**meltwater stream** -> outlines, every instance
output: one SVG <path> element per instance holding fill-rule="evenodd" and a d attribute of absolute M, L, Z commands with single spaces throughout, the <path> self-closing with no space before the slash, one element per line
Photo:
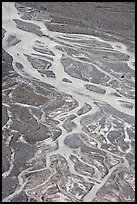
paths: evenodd
<path fill-rule="evenodd" d="M 2 43 L 2 47 L 12 58 L 12 66 L 14 70 L 21 78 L 16 80 L 20 84 L 13 88 L 9 89 L 10 93 L 8 95 L 10 102 L 8 102 L 11 121 L 9 131 L 17 132 L 21 135 L 16 142 L 20 142 L 36 149 L 34 154 L 30 159 L 26 159 L 24 165 L 17 175 L 18 182 L 15 191 L 4 197 L 2 202 L 10 202 L 24 191 L 29 201 L 31 198 L 41 202 L 50 201 L 71 201 L 84 202 L 98 201 L 102 198 L 107 200 L 116 201 L 134 200 L 134 196 L 125 194 L 124 186 L 133 186 L 125 179 L 123 187 L 120 179 L 131 177 L 131 172 L 134 172 L 134 163 L 129 163 L 130 157 L 134 157 L 134 118 L 135 114 L 134 85 L 135 76 L 134 78 L 135 62 L 134 53 L 128 50 L 127 45 L 117 41 L 90 35 L 61 33 L 48 30 L 45 23 L 51 21 L 51 18 L 42 17 L 40 12 L 38 18 L 33 16 L 33 9 L 21 6 L 12 2 L 2 2 L 2 27 L 5 31 Z M 28 135 L 30 134 L 29 127 L 26 129 L 27 133 L 16 127 L 15 120 L 23 121 L 19 117 L 26 117 L 24 110 L 29 115 L 29 119 L 34 120 L 37 125 L 41 127 L 41 131 L 45 131 L 45 139 L 43 132 L 38 132 L 35 141 L 33 137 L 37 129 L 32 132 L 32 138 Z M 8 176 L 13 174 L 16 161 L 16 150 L 15 155 L 8 170 L 2 174 Z M 26 19 L 22 18 L 24 13 L 30 13 L 31 19 Z M 60 134 L 54 138 L 54 129 L 55 132 L 60 130 Z M 10 144 L 14 139 L 13 134 L 8 145 L 11 149 Z M 19 115 L 14 115 L 17 107 Z M 38 87 L 43 91 L 42 95 L 38 90 Z M 7 127 L 6 125 L 3 128 L 4 132 Z M 111 191 L 109 186 L 112 182 Z M 34 126 L 30 125 L 30 129 Z M 49 130 L 48 136 L 46 135 Z"/>

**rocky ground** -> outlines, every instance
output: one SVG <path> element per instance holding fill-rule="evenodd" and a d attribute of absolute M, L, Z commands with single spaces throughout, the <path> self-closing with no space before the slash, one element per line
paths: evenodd
<path fill-rule="evenodd" d="M 2 2 L 2 9 L 2 107 L 2 202 L 92 202 L 130 202 L 135 201 L 135 86 L 135 7 L 134 2 L 27 2 Z"/>

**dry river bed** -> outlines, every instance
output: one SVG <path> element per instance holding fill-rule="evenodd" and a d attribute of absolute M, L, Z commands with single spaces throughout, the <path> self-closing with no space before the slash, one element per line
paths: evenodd
<path fill-rule="evenodd" d="M 59 201 L 72 202 L 130 202 L 135 200 L 135 95 L 135 64 L 134 41 L 126 40 L 121 42 L 117 36 L 106 33 L 96 33 L 96 35 L 91 35 L 61 32 L 57 32 L 52 29 L 48 29 L 49 25 L 55 27 L 51 22 L 52 18 L 46 11 L 44 13 L 36 9 L 12 2 L 2 2 L 2 67 L 2 130 L 3 134 L 2 143 L 2 202 L 55 202 Z"/>

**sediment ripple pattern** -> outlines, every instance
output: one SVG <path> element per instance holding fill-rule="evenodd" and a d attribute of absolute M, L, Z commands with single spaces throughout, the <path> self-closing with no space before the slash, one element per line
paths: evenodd
<path fill-rule="evenodd" d="M 134 166 L 135 114 L 135 64 L 134 53 L 128 49 L 128 44 L 122 44 L 118 38 L 107 34 L 101 38 L 97 36 L 77 34 L 70 34 L 51 31 L 47 29 L 46 22 L 51 23 L 51 17 L 46 13 L 44 14 L 29 7 L 25 7 L 13 2 L 2 2 L 3 16 L 2 29 L 3 39 L 2 44 L 3 88 L 2 92 L 3 140 L 2 162 L 3 170 L 3 202 L 31 202 L 35 201 L 40 202 L 55 202 L 59 201 L 74 202 L 97 202 L 101 201 L 114 202 L 134 201 L 135 197 L 134 188 L 134 177 L 135 173 Z M 129 43 L 134 47 L 134 42 Z"/>

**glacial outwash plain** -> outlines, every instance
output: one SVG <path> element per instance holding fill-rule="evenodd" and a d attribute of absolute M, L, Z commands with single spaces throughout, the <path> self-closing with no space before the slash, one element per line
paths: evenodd
<path fill-rule="evenodd" d="M 135 202 L 135 2 L 2 2 L 2 202 Z"/>

